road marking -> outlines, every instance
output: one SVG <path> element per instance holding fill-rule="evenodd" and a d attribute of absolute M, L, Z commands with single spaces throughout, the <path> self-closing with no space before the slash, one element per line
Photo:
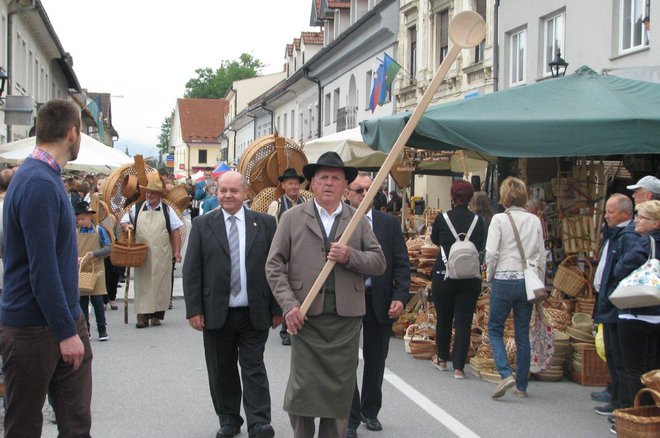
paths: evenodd
<path fill-rule="evenodd" d="M 386 367 L 384 371 L 384 379 L 388 381 L 391 385 L 407 397 L 448 429 L 461 438 L 479 438 L 479 436 L 429 399 L 395 374 L 390 369 Z M 359 360 L 363 360 L 362 348 L 359 352 Z"/>

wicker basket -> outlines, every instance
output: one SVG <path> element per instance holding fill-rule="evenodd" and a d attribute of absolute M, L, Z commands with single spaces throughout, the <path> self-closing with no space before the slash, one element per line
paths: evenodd
<path fill-rule="evenodd" d="M 164 194 L 164 197 L 172 203 L 179 211 L 183 211 L 189 207 L 191 203 L 191 199 L 189 195 L 186 187 L 183 183 L 174 187 L 170 190 Z"/>
<path fill-rule="evenodd" d="M 617 436 L 625 438 L 654 438 L 660 436 L 660 396 L 660 392 L 647 388 L 643 388 L 635 395 L 634 406 L 630 408 L 618 409 L 613 412 L 616 419 L 616 428 Z M 646 393 L 651 394 L 655 400 L 657 406 L 640 406 L 640 399 Z"/>
<path fill-rule="evenodd" d="M 99 277 L 102 273 L 102 271 L 96 271 L 94 262 L 94 258 L 92 258 L 91 263 L 92 268 L 91 272 L 83 272 L 82 268 L 85 263 L 87 256 L 86 256 L 81 259 L 79 266 L 78 278 L 79 290 L 82 292 L 92 292 L 94 289 L 97 281 Z"/>
<path fill-rule="evenodd" d="M 589 275 L 585 275 L 577 266 L 569 266 L 569 261 L 573 259 L 577 260 L 577 256 L 570 256 L 565 258 L 565 260 L 561 262 L 553 281 L 553 286 L 562 291 L 566 294 L 575 297 L 581 294 L 589 284 L 590 278 L 593 272 L 593 268 L 590 262 L 586 261 L 590 270 Z"/>
<path fill-rule="evenodd" d="M 580 313 L 584 313 L 589 315 L 593 315 L 595 303 L 596 299 L 593 293 L 593 288 L 589 285 L 586 290 L 586 295 L 576 297 L 577 304 L 576 307 L 576 311 Z"/>
<path fill-rule="evenodd" d="M 126 243 L 118 241 L 112 242 L 112 250 L 110 254 L 110 258 L 113 265 L 123 267 L 139 267 L 144 264 L 148 251 L 148 246 L 145 244 L 139 244 L 133 243 L 132 232 L 129 228 L 127 241 Z"/>
<path fill-rule="evenodd" d="M 410 350 L 413 357 L 417 359 L 430 360 L 436 353 L 436 343 L 434 337 L 421 338 L 413 335 L 409 343 Z"/>
<path fill-rule="evenodd" d="M 641 380 L 644 385 L 656 391 L 660 392 L 660 369 L 656 369 L 646 373 L 641 376 Z"/>

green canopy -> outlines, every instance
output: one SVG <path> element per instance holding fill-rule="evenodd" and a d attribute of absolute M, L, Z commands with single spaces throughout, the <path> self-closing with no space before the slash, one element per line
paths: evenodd
<path fill-rule="evenodd" d="M 584 65 L 569 76 L 547 80 L 531 85 L 511 88 L 479 97 L 428 107 L 406 145 L 421 149 L 444 150 L 468 149 L 487 155 L 505 157 L 549 157 L 660 153 L 660 84 L 600 75 Z M 374 149 L 389 152 L 412 113 L 406 112 L 372 120 L 361 122 L 361 132 L 366 143 Z"/>

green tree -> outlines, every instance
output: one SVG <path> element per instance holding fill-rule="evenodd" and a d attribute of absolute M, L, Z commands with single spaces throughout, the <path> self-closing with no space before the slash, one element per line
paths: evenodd
<path fill-rule="evenodd" d="M 223 98 L 231 86 L 234 81 L 255 77 L 261 74 L 261 70 L 264 66 L 263 63 L 249 54 L 243 52 L 238 59 L 233 61 L 225 60 L 221 61 L 221 66 L 215 71 L 209 67 L 196 69 L 197 77 L 189 80 L 185 85 L 186 89 L 184 97 L 189 98 Z"/>
<path fill-rule="evenodd" d="M 167 155 L 169 151 L 169 146 L 172 123 L 174 116 L 175 111 L 172 108 L 171 114 L 162 121 L 161 128 L 161 132 L 159 136 L 159 142 L 157 146 L 159 150 L 162 155 Z"/>

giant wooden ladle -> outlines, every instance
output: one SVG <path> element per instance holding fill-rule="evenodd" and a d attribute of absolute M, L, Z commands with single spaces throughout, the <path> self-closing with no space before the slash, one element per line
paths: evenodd
<path fill-rule="evenodd" d="M 462 49 L 476 46 L 484 39 L 486 28 L 483 18 L 478 14 L 472 11 L 464 11 L 454 16 L 449 25 L 449 36 L 453 43 L 451 49 L 439 67 L 431 83 L 424 93 L 420 102 L 412 114 L 374 179 L 364 198 L 338 242 L 342 245 L 346 245 L 358 224 L 365 214 L 374 197 L 418 123 L 436 91 L 456 58 Z M 300 311 L 304 317 L 336 263 L 328 259 L 300 308 Z"/>

